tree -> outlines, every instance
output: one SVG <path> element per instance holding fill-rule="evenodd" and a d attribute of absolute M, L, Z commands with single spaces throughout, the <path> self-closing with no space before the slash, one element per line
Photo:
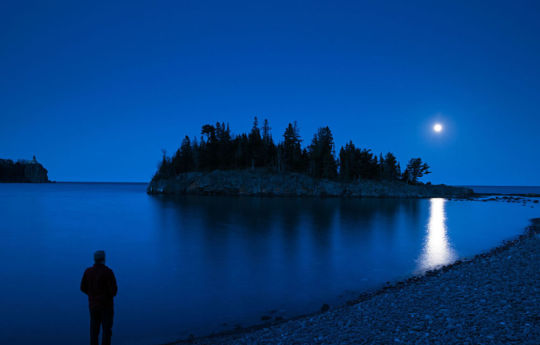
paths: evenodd
<path fill-rule="evenodd" d="M 234 167 L 238 169 L 244 169 L 250 166 L 251 162 L 249 148 L 249 143 L 248 136 L 244 133 L 235 138 L 234 143 Z"/>
<path fill-rule="evenodd" d="M 399 164 L 396 158 L 393 154 L 389 152 L 386 155 L 383 162 L 383 175 L 382 177 L 386 180 L 396 180 L 400 178 L 401 170 L 400 172 Z"/>
<path fill-rule="evenodd" d="M 202 126 L 201 134 L 204 136 L 201 138 L 200 149 L 200 153 L 199 157 L 200 161 L 200 168 L 203 170 L 213 170 L 218 167 L 217 160 L 217 147 L 216 128 L 211 125 L 207 124 Z"/>
<path fill-rule="evenodd" d="M 194 170 L 194 164 L 193 153 L 190 140 L 186 135 L 182 142 L 180 149 L 178 149 L 175 155 L 172 160 L 172 164 L 175 172 L 177 174 Z"/>
<path fill-rule="evenodd" d="M 318 128 L 317 134 L 315 134 L 311 144 L 308 148 L 310 169 L 310 173 L 313 177 L 333 179 L 337 176 L 337 164 L 335 159 L 334 142 L 331 130 L 327 127 Z"/>
<path fill-rule="evenodd" d="M 279 157 L 278 170 L 287 171 L 294 171 L 301 172 L 303 165 L 301 143 L 298 127 L 295 121 L 293 126 L 290 122 L 283 135 L 284 141 L 278 148 L 279 153 Z"/>
<path fill-rule="evenodd" d="M 263 166 L 270 168 L 275 168 L 277 161 L 277 149 L 273 141 L 271 134 L 271 128 L 269 125 L 268 119 L 265 119 L 263 124 L 262 131 L 262 143 L 263 147 L 262 151 L 263 159 Z"/>
<path fill-rule="evenodd" d="M 229 125 L 223 122 L 221 123 L 217 122 L 215 127 L 216 145 L 216 168 L 221 169 L 227 169 L 232 167 L 233 163 L 233 147 Z"/>
<path fill-rule="evenodd" d="M 377 157 L 373 155 L 370 149 L 363 149 L 357 151 L 355 159 L 359 162 L 357 162 L 358 176 L 362 179 L 375 179 L 379 177 L 380 171 L 378 164 Z"/>
<path fill-rule="evenodd" d="M 355 146 L 351 140 L 350 142 L 340 149 L 339 156 L 339 174 L 341 179 L 345 181 L 353 181 L 359 178 L 358 170 L 358 150 Z"/>
<path fill-rule="evenodd" d="M 193 170 L 198 171 L 200 168 L 200 147 L 198 142 L 197 137 L 193 137 L 193 139 L 191 142 L 192 151 L 193 163 Z"/>
<path fill-rule="evenodd" d="M 216 131 L 214 126 L 207 124 L 206 124 L 202 126 L 201 133 L 203 135 L 207 135 L 206 140 L 209 144 L 211 142 L 215 143 L 216 139 L 216 134 L 215 136 Z"/>
<path fill-rule="evenodd" d="M 262 139 L 265 145 L 268 145 L 273 142 L 271 134 L 271 128 L 269 125 L 268 119 L 264 119 L 264 121 L 262 129 Z"/>
<path fill-rule="evenodd" d="M 174 174 L 174 170 L 172 166 L 170 158 L 167 157 L 165 149 L 162 149 L 162 160 L 159 166 L 157 174 L 161 177 L 167 178 L 173 176 Z"/>
<path fill-rule="evenodd" d="M 378 168 L 377 177 L 378 179 L 382 179 L 384 178 L 385 160 L 382 154 L 383 153 L 380 153 L 378 161 Z"/>
<path fill-rule="evenodd" d="M 405 171 L 403 173 L 401 177 L 401 181 L 406 183 L 410 183 L 410 175 L 409 170 L 405 169 Z"/>
<path fill-rule="evenodd" d="M 422 162 L 421 158 L 412 158 L 409 162 L 407 166 L 406 171 L 408 178 L 407 182 L 415 185 L 418 181 L 418 179 L 430 173 L 428 163 Z"/>
<path fill-rule="evenodd" d="M 249 149 L 251 165 L 252 169 L 256 167 L 261 166 L 263 161 L 263 144 L 262 140 L 258 126 L 258 121 L 257 117 L 254 117 L 253 125 L 250 133 L 248 137 L 249 141 Z"/>

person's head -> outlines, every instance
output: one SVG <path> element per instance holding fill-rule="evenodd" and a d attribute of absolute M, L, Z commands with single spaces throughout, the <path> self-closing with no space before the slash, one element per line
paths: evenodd
<path fill-rule="evenodd" d="M 103 250 L 99 250 L 94 253 L 94 259 L 95 263 L 104 264 L 105 262 L 105 253 Z"/>

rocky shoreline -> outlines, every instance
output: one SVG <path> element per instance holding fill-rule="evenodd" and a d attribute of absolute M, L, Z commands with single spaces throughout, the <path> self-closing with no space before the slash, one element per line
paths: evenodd
<path fill-rule="evenodd" d="M 184 173 L 175 177 L 166 179 L 153 178 L 146 191 L 150 194 L 178 195 L 182 194 L 205 195 L 235 195 L 258 196 L 279 196 L 352 197 L 405 198 L 454 197 L 468 197 L 474 194 L 469 188 L 427 184 L 411 185 L 402 182 L 378 181 L 360 181 L 352 183 L 345 183 L 321 179 L 314 179 L 306 175 L 295 173 L 275 173 L 257 170 L 223 171 L 218 170 L 210 172 L 196 172 Z"/>
<path fill-rule="evenodd" d="M 388 285 L 376 291 L 362 294 L 357 299 L 337 308 L 324 308 L 320 313 L 205 337 L 186 340 L 170 344 L 398 344 L 540 344 L 540 218 L 536 218 L 522 235 L 491 250 L 468 259 L 459 260 L 452 264 L 403 281 Z"/>

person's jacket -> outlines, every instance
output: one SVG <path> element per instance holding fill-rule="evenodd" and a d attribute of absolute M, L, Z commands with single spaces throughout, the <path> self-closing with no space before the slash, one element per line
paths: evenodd
<path fill-rule="evenodd" d="M 103 264 L 97 263 L 94 266 L 87 268 L 82 279 L 80 288 L 82 292 L 88 295 L 89 305 L 90 309 L 109 309 L 113 308 L 113 297 L 115 297 L 117 293 L 117 286 L 115 277 L 113 271 Z"/>

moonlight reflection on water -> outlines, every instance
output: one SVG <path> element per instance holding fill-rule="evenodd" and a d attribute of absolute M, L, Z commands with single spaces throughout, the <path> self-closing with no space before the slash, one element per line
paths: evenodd
<path fill-rule="evenodd" d="M 446 219 L 445 204 L 446 200 L 442 198 L 432 198 L 430 201 L 430 215 L 427 227 L 427 235 L 422 254 L 420 258 L 420 270 L 427 270 L 451 263 L 455 259 L 456 255 L 453 249 L 451 248 L 447 234 Z"/>

